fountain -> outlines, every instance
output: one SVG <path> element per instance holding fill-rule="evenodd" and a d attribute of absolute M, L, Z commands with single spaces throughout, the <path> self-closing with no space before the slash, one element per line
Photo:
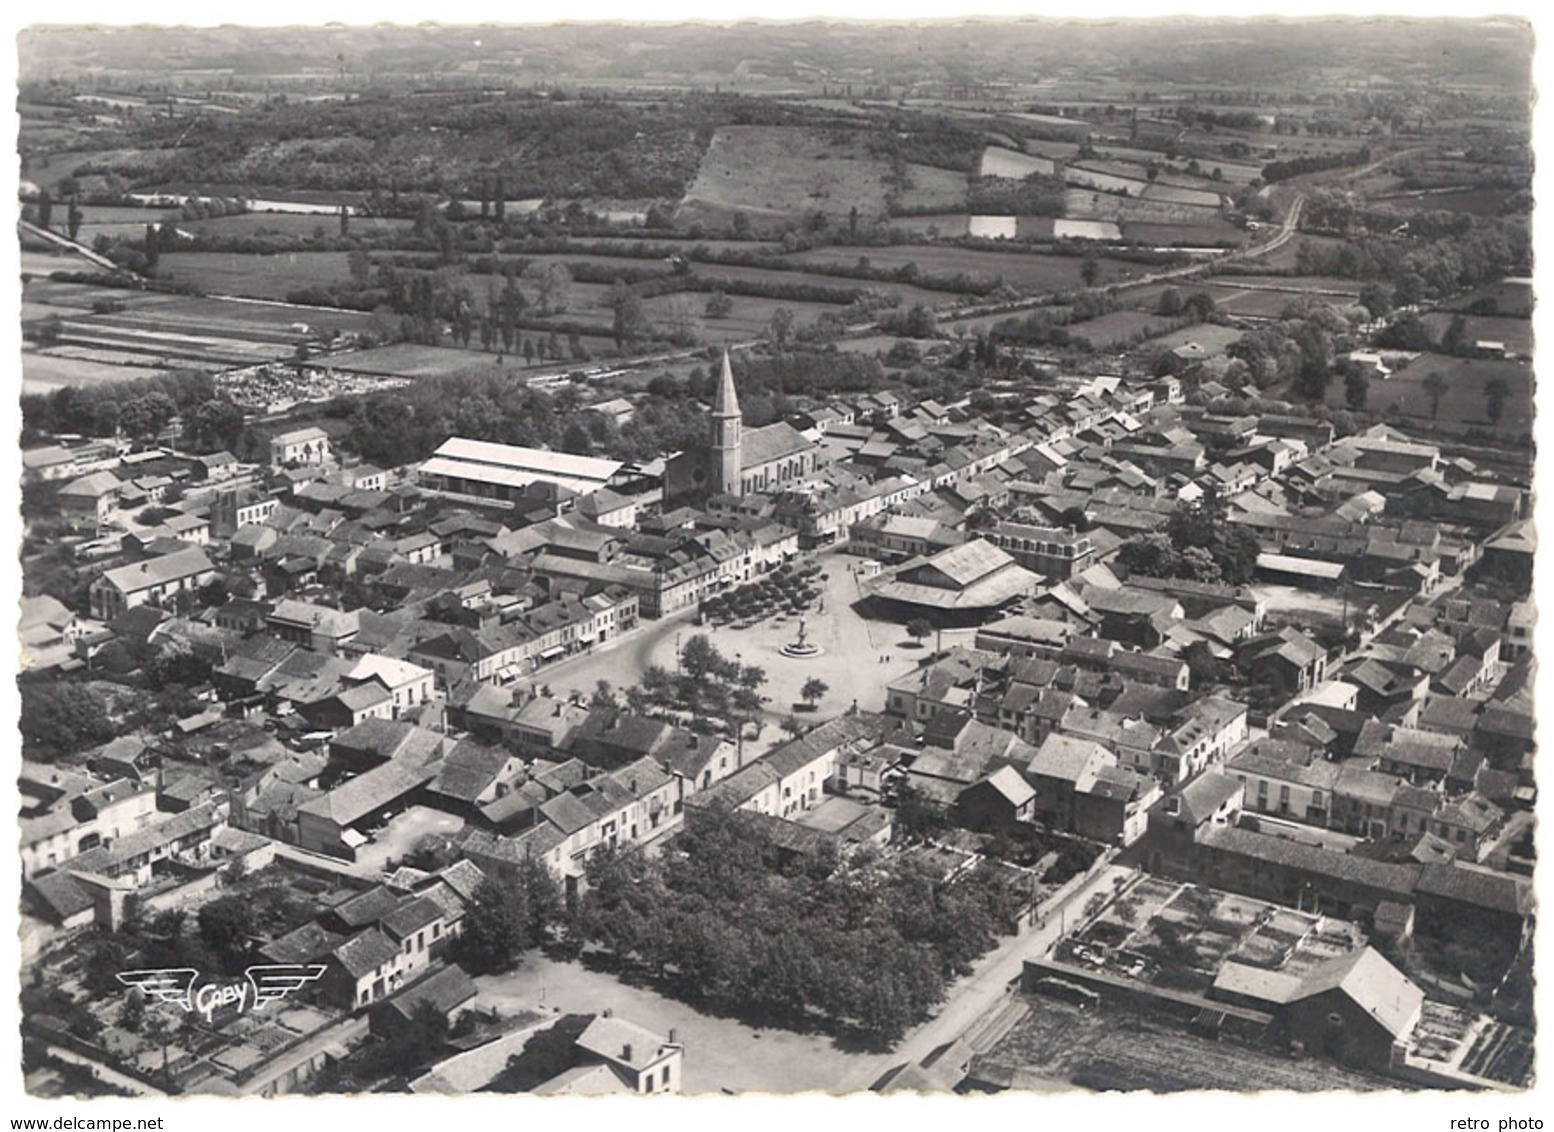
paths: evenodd
<path fill-rule="evenodd" d="M 804 659 L 812 658 L 821 654 L 822 648 L 807 641 L 805 623 L 802 615 L 798 621 L 797 637 L 795 641 L 780 646 L 779 651 L 782 655 L 792 658 Z"/>

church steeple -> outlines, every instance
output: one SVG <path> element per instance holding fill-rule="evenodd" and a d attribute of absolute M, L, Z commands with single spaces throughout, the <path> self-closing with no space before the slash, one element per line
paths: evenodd
<path fill-rule="evenodd" d="M 711 489 L 714 494 L 742 495 L 742 440 L 741 436 L 742 416 L 738 401 L 728 353 L 725 348 L 722 369 L 711 415 Z"/>
<path fill-rule="evenodd" d="M 720 380 L 715 396 L 713 411 L 714 417 L 732 416 L 739 417 L 740 413 L 728 351 L 724 350 Z"/>

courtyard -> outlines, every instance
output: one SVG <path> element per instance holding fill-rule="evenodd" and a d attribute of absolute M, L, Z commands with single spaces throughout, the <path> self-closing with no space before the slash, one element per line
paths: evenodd
<path fill-rule="evenodd" d="M 412 806 L 396 816 L 367 844 L 356 851 L 356 864 L 363 869 L 388 871 L 388 862 L 392 860 L 397 863 L 403 860 L 421 838 L 429 834 L 449 836 L 459 831 L 465 825 L 460 818 L 426 806 Z"/>

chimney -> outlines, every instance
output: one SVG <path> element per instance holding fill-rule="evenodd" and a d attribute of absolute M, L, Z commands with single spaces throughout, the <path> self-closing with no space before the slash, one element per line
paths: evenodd
<path fill-rule="evenodd" d="M 613 1018 L 613 1008 L 607 1007 L 602 1012 L 602 1016 L 606 1018 Z"/>
<path fill-rule="evenodd" d="M 668 1045 L 678 1045 L 678 1032 L 676 1028 L 671 1027 L 668 1032 Z"/>
<path fill-rule="evenodd" d="M 623 1061 L 630 1063 L 632 1059 L 632 1053 L 633 1047 L 629 1042 L 622 1045 L 622 1053 L 621 1057 Z"/>

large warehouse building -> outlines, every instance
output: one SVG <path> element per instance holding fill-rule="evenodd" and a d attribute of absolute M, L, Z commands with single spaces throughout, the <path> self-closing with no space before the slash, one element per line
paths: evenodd
<path fill-rule="evenodd" d="M 419 483 L 424 490 L 487 499 L 512 501 L 522 496 L 532 483 L 545 483 L 564 488 L 581 496 L 589 495 L 617 480 L 623 468 L 622 462 L 454 437 L 446 441 L 419 469 Z"/>

